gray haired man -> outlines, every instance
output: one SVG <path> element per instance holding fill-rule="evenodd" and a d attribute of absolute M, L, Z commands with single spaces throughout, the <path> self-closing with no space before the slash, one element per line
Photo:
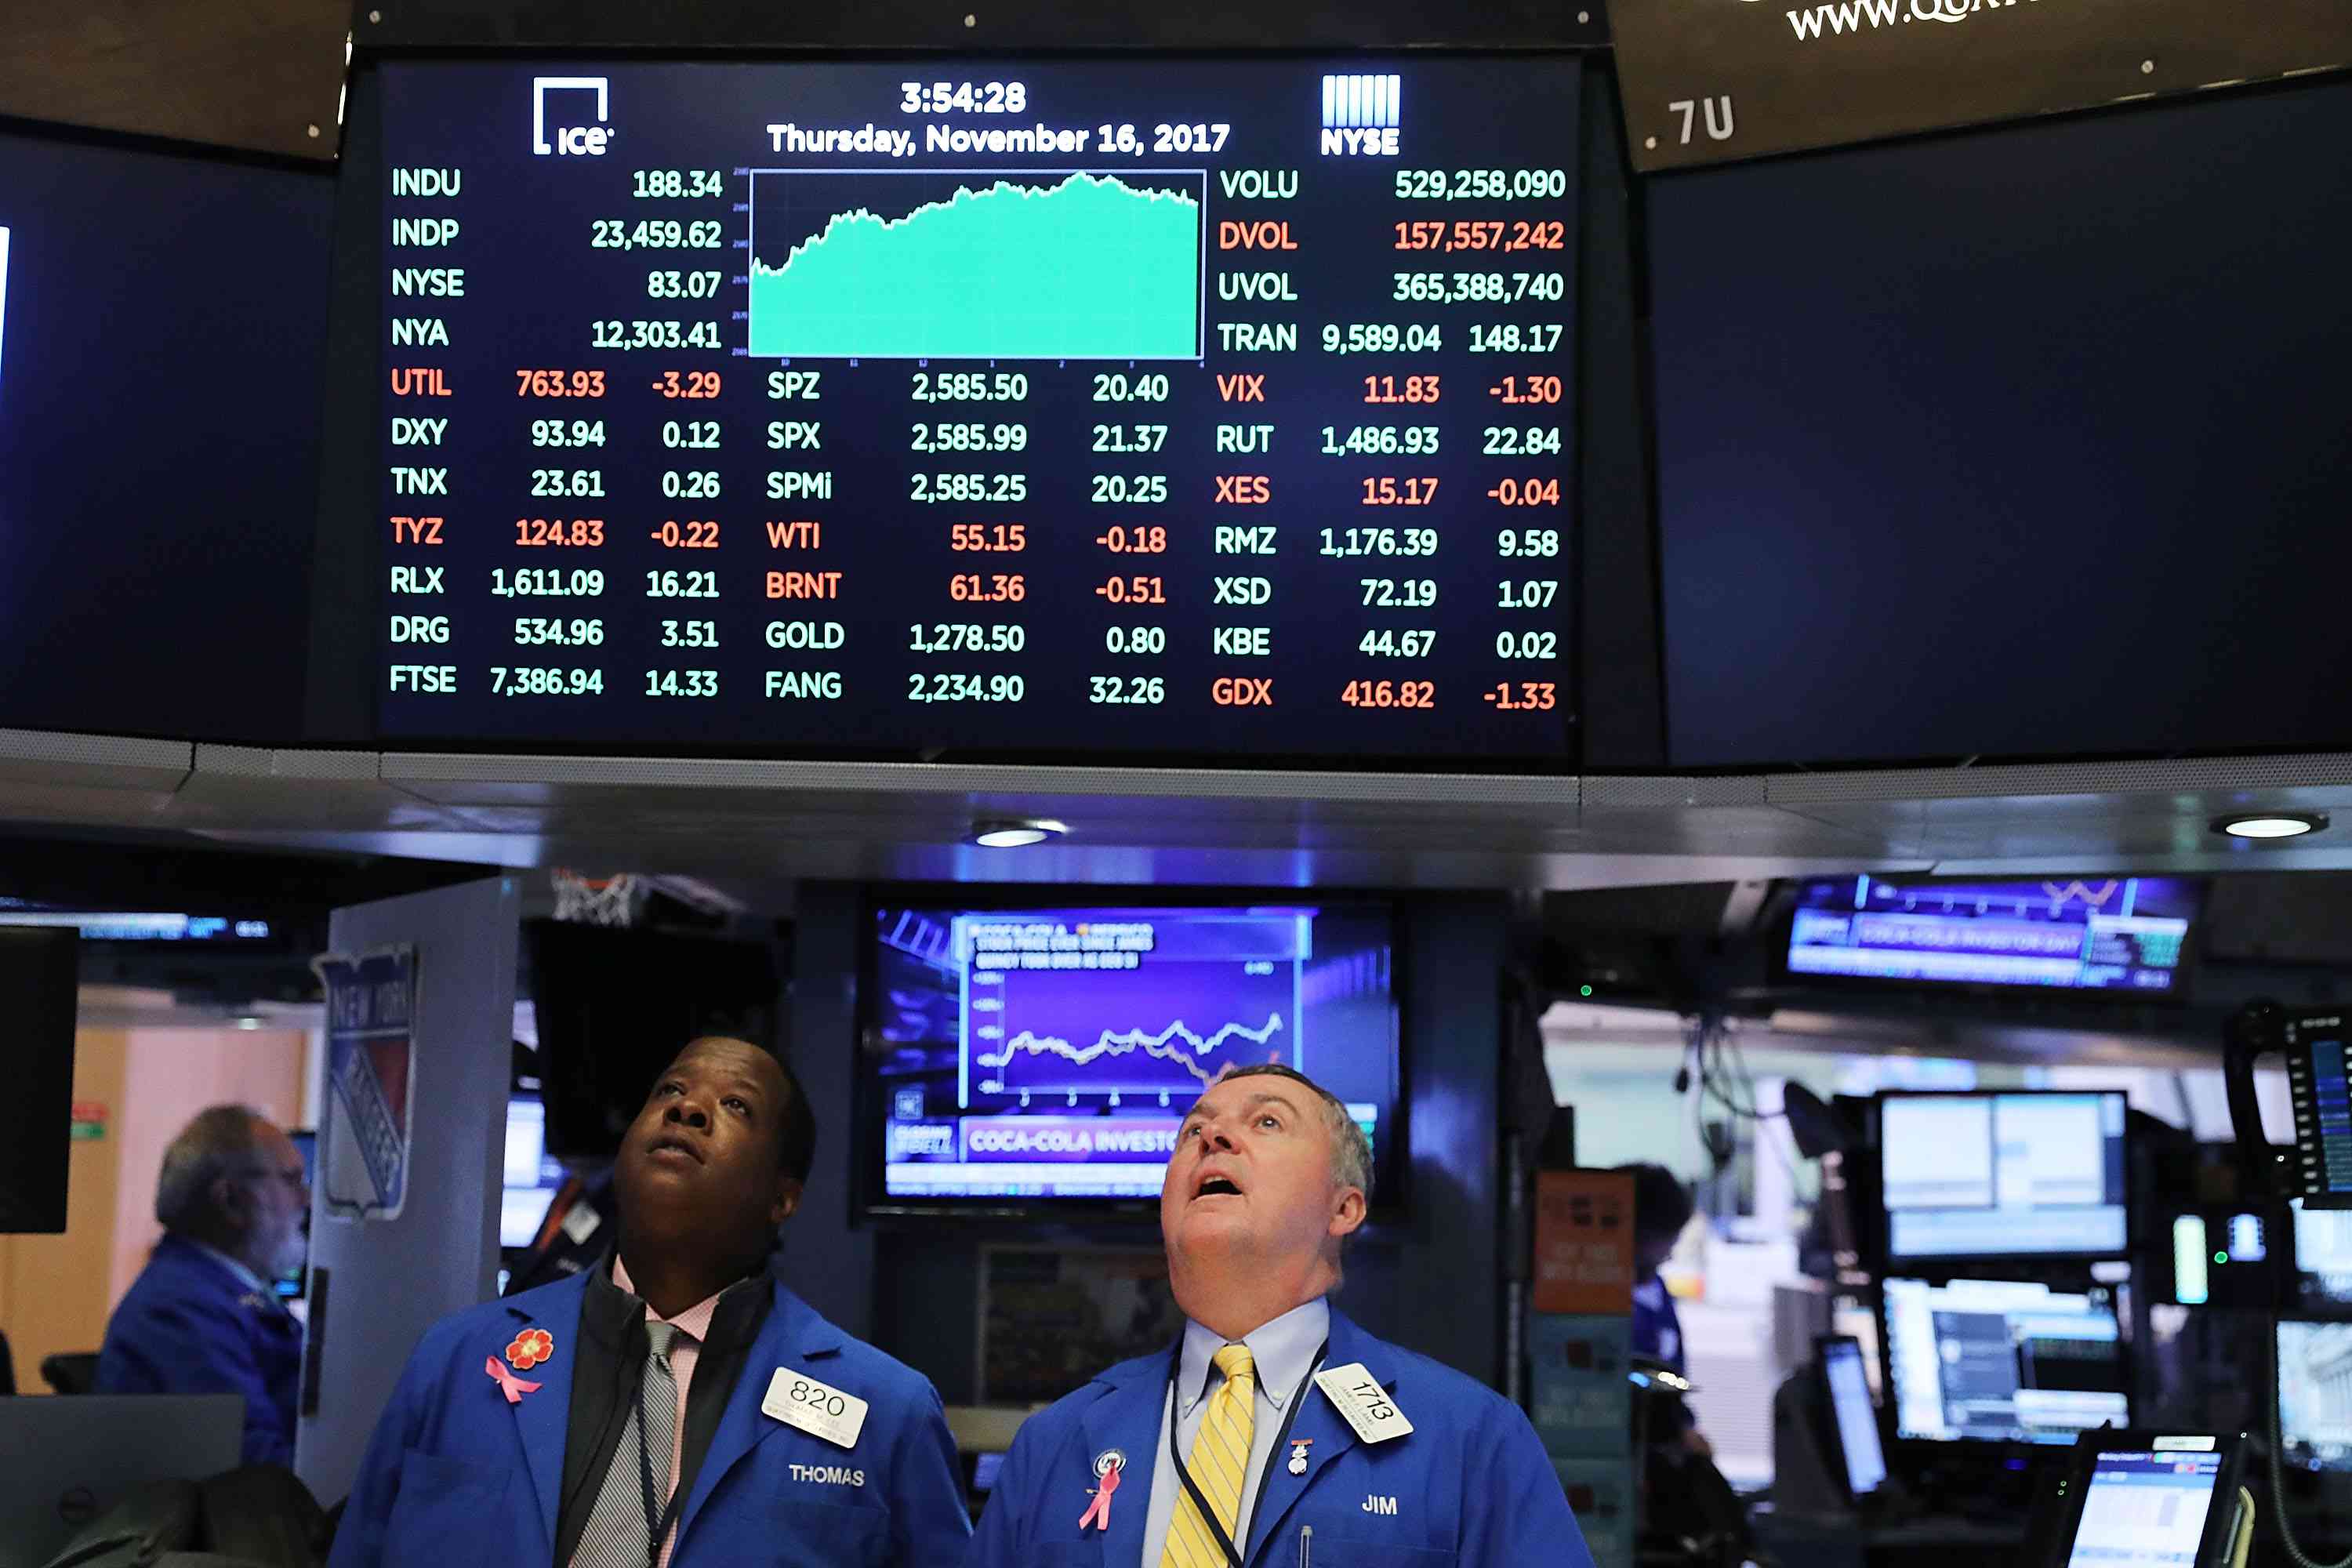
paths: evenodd
<path fill-rule="evenodd" d="M 302 1267 L 309 1194 L 301 1155 L 281 1130 L 247 1107 L 217 1105 L 198 1114 L 168 1145 L 159 1176 L 154 1214 L 167 1233 L 110 1319 L 100 1359 L 96 1389 L 108 1394 L 239 1394 L 247 1401 L 243 1456 L 247 1463 L 292 1464 L 303 1330 L 278 1300 L 272 1281 Z"/>

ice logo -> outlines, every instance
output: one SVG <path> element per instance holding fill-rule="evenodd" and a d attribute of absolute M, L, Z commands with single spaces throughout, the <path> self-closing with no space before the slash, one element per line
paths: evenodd
<path fill-rule="evenodd" d="M 614 134 L 609 126 L 608 78 L 564 77 L 541 77 L 533 79 L 533 154 L 603 156 Z M 547 95 L 552 90 L 594 92 L 596 125 L 559 127 L 551 136 L 546 126 Z"/>

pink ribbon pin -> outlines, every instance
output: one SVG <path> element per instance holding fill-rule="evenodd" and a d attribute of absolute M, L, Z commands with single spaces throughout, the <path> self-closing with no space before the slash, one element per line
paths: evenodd
<path fill-rule="evenodd" d="M 524 1393 L 537 1392 L 542 1385 L 540 1382 L 525 1380 L 517 1376 L 499 1362 L 496 1355 L 486 1359 L 486 1372 L 500 1387 L 509 1405 L 519 1405 Z"/>
<path fill-rule="evenodd" d="M 1122 1466 L 1115 1462 L 1107 1465 L 1099 1474 L 1100 1486 L 1092 1494 L 1094 1500 L 1078 1521 L 1082 1531 L 1091 1526 L 1097 1526 L 1107 1531 L 1109 1527 L 1109 1513 L 1111 1500 L 1119 1484 Z"/>

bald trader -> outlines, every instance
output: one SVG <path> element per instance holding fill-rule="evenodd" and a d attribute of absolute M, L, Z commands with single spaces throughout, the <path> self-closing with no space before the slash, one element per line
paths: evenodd
<path fill-rule="evenodd" d="M 1412 1563 L 1415 1568 L 1591 1568 L 1591 1563 L 1555 1471 L 1524 1415 L 1495 1392 L 1464 1374 L 1372 1337 L 1327 1301 L 1341 1281 L 1341 1247 L 1366 1217 L 1370 1148 L 1341 1102 L 1289 1068 L 1261 1066 L 1227 1071 L 1185 1117 L 1163 1183 L 1160 1216 L 1173 1292 L 1189 1321 L 1171 1350 L 1116 1365 L 1021 1426 L 966 1561 L 969 1568 L 1025 1568 L 1039 1563 L 1123 1568 L 1249 1568 Z"/>

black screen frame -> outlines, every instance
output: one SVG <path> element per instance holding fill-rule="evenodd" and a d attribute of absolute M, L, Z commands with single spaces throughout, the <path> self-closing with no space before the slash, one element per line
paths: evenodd
<path fill-rule="evenodd" d="M 1852 1336 L 1831 1334 L 1815 1337 L 1813 1369 L 1824 1419 L 1823 1454 L 1829 1462 L 1829 1479 L 1858 1511 L 1874 1508 L 1887 1496 L 1894 1484 L 1886 1403 L 1873 1400 L 1871 1412 L 1873 1427 L 1877 1438 L 1882 1476 L 1877 1485 L 1867 1491 L 1856 1491 L 1852 1485 L 1850 1457 L 1845 1450 L 1843 1424 L 1837 1417 L 1835 1389 L 1830 1376 L 1830 1354 L 1850 1351 L 1865 1373 L 1864 1396 L 1869 1397 L 1866 1372 L 1869 1360 L 1859 1340 Z"/>
<path fill-rule="evenodd" d="M 12 1080 L 6 1109 L 0 1110 L 0 1149 L 5 1149 L 7 1180 L 0 1181 L 0 1234 L 62 1235 L 68 1229 L 72 1100 L 76 1055 L 79 954 L 79 935 L 69 928 L 0 928 L 0 978 L 23 985 L 21 995 L 11 986 L 7 996 L 14 1047 L 9 1054 Z"/>
<path fill-rule="evenodd" d="M 601 17 L 590 4 L 551 37 L 536 16 L 486 38 L 478 14 L 453 7 L 363 27 L 350 74 L 342 163 L 335 211 L 319 531 L 314 558 L 304 725 L 310 743 L 368 746 L 409 753 L 572 758 L 614 755 L 691 759 L 1206 769 L 1242 774 L 1301 770 L 1404 777 L 1431 771 L 1429 754 L 1224 753 L 1173 746 L 1157 751 L 1036 751 L 765 744 L 740 738 L 698 745 L 532 739 L 509 746 L 488 735 L 385 735 L 378 721 L 384 542 L 378 526 L 388 343 L 382 329 L 386 153 L 379 65 L 467 62 L 579 66 L 675 63 L 776 64 L 1055 62 L 1385 58 L 1558 62 L 1570 73 L 1579 110 L 1564 131 L 1561 161 L 1577 177 L 1576 289 L 1571 311 L 1575 450 L 1561 477 L 1576 495 L 1564 567 L 1566 693 L 1554 757 L 1444 759 L 1448 773 L 1567 780 L 1582 772 L 1589 673 L 1599 658 L 1612 666 L 1602 725 L 1618 766 L 1653 766 L 1664 749 L 1654 526 L 1648 514 L 1605 529 L 1611 569 L 1639 576 L 1612 594 L 1591 586 L 1586 568 L 1589 479 L 1621 513 L 1636 489 L 1646 499 L 1646 470 L 1639 468 L 1647 409 L 1625 430 L 1612 426 L 1603 465 L 1588 464 L 1587 437 L 1595 376 L 1584 321 L 1595 297 L 1620 307 L 1633 261 L 1622 210 L 1622 150 L 1601 26 L 1547 13 L 1533 39 L 1507 48 L 1497 42 L 1360 41 L 1381 19 L 1376 7 L 1353 42 L 1332 42 L 1286 17 L 1248 16 L 1236 43 L 1231 18 L 1181 19 L 1149 47 L 1071 47 L 1091 28 L 1066 28 L 1028 47 L 892 47 L 887 40 L 792 46 L 734 43 L 761 36 L 754 25 L 703 44 L 691 23 L 657 47 L 636 44 L 636 18 Z M 1634 360 L 1632 311 L 1619 311 L 1601 349 L 1620 385 Z M 1595 241 L 1587 216 L 1596 169 L 1612 205 L 1609 229 Z M 1611 272 L 1601 290 L 1587 280 L 1587 262 L 1598 258 Z M 1626 679 L 1618 673 L 1629 647 L 1648 652 Z M 601 29 L 623 26 L 624 44 Z M 1457 16 L 1440 34 L 1463 31 Z"/>
<path fill-rule="evenodd" d="M 2099 1457 L 2108 1453 L 2162 1452 L 2161 1444 L 2205 1444 L 2204 1447 L 2180 1447 L 2183 1453 L 2215 1452 L 2221 1457 L 2212 1496 L 2193 1562 L 2197 1568 L 2210 1568 L 2224 1562 L 2221 1551 L 2234 1531 L 2243 1461 L 2244 1434 L 2177 1434 L 2145 1428 L 2107 1428 L 2083 1434 L 2068 1453 L 2057 1483 L 2059 1523 L 2048 1568 L 2060 1568 L 2071 1558 Z"/>

